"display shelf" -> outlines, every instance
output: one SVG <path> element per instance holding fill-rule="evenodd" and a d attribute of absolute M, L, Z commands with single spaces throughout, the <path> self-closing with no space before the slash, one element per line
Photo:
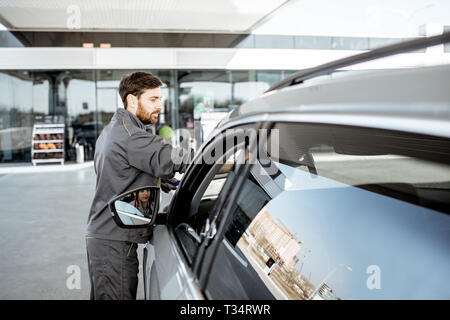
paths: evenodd
<path fill-rule="evenodd" d="M 32 137 L 31 158 L 32 164 L 35 165 L 39 163 L 59 162 L 64 165 L 65 152 L 64 154 L 64 142 L 65 124 L 35 124 L 33 127 Z M 46 149 L 39 146 L 43 144 L 44 145 L 52 144 L 58 148 L 56 149 Z"/>

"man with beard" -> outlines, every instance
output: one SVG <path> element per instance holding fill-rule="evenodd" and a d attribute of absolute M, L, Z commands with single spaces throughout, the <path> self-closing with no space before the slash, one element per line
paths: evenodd
<path fill-rule="evenodd" d="M 152 74 L 143 72 L 135 72 L 122 78 L 119 87 L 119 92 L 125 108 L 118 109 L 97 140 L 94 159 L 94 166 L 97 177 L 95 194 L 88 218 L 86 241 L 91 290 L 91 299 L 136 299 L 139 263 L 137 256 L 137 243 L 146 243 L 152 233 L 152 227 L 141 229 L 121 229 L 114 222 L 107 203 L 114 197 L 130 190 L 149 185 L 157 185 L 157 178 L 171 179 L 176 172 L 184 173 L 192 157 L 191 152 L 181 148 L 174 148 L 161 137 L 146 131 L 144 126 L 157 123 L 162 106 L 161 80 Z"/>

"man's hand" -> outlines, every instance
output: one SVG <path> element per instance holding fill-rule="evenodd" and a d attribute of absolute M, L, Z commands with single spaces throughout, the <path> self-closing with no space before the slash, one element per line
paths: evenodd
<path fill-rule="evenodd" d="M 174 178 L 168 180 L 164 179 L 161 179 L 161 188 L 164 192 L 168 193 L 173 190 L 177 190 L 176 189 L 178 186 L 180 181 Z"/>

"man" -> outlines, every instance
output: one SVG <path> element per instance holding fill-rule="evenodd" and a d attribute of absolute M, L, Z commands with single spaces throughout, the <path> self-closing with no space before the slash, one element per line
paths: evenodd
<path fill-rule="evenodd" d="M 119 86 L 119 92 L 125 108 L 118 109 L 97 140 L 94 159 L 95 172 L 97 176 L 96 191 L 88 219 L 86 240 L 89 272 L 91 283 L 91 299 L 136 299 L 139 263 L 137 256 L 137 243 L 146 243 L 152 233 L 152 228 L 140 229 L 121 229 L 115 224 L 107 204 L 113 197 L 139 187 L 149 185 L 157 185 L 157 177 L 171 179 L 176 172 L 183 173 L 191 159 L 191 152 L 181 148 L 174 148 L 161 137 L 146 131 L 145 125 L 155 124 L 162 107 L 161 79 L 149 73 L 137 72 L 123 77 Z M 178 156 L 177 162 L 171 159 L 174 154 Z"/>

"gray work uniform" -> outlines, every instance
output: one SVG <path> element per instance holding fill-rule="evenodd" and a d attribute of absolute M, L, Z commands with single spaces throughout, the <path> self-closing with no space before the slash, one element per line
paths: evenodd
<path fill-rule="evenodd" d="M 161 137 L 146 131 L 144 125 L 135 115 L 124 109 L 118 109 L 114 115 L 110 123 L 106 126 L 97 140 L 94 158 L 94 166 L 97 177 L 95 194 L 88 218 L 86 239 L 89 269 L 91 281 L 91 299 L 134 299 L 128 292 L 136 292 L 138 265 L 136 251 L 137 243 L 146 243 L 152 233 L 152 227 L 141 229 L 123 229 L 117 226 L 113 219 L 107 204 L 113 198 L 132 189 L 150 185 L 157 186 L 157 177 L 164 178 L 172 178 L 176 172 L 184 172 L 192 157 L 191 152 L 181 148 L 174 148 Z M 172 160 L 173 152 L 179 157 L 175 164 Z M 110 280 L 110 285 L 103 283 Z M 122 292 L 115 292 L 118 287 Z"/>

